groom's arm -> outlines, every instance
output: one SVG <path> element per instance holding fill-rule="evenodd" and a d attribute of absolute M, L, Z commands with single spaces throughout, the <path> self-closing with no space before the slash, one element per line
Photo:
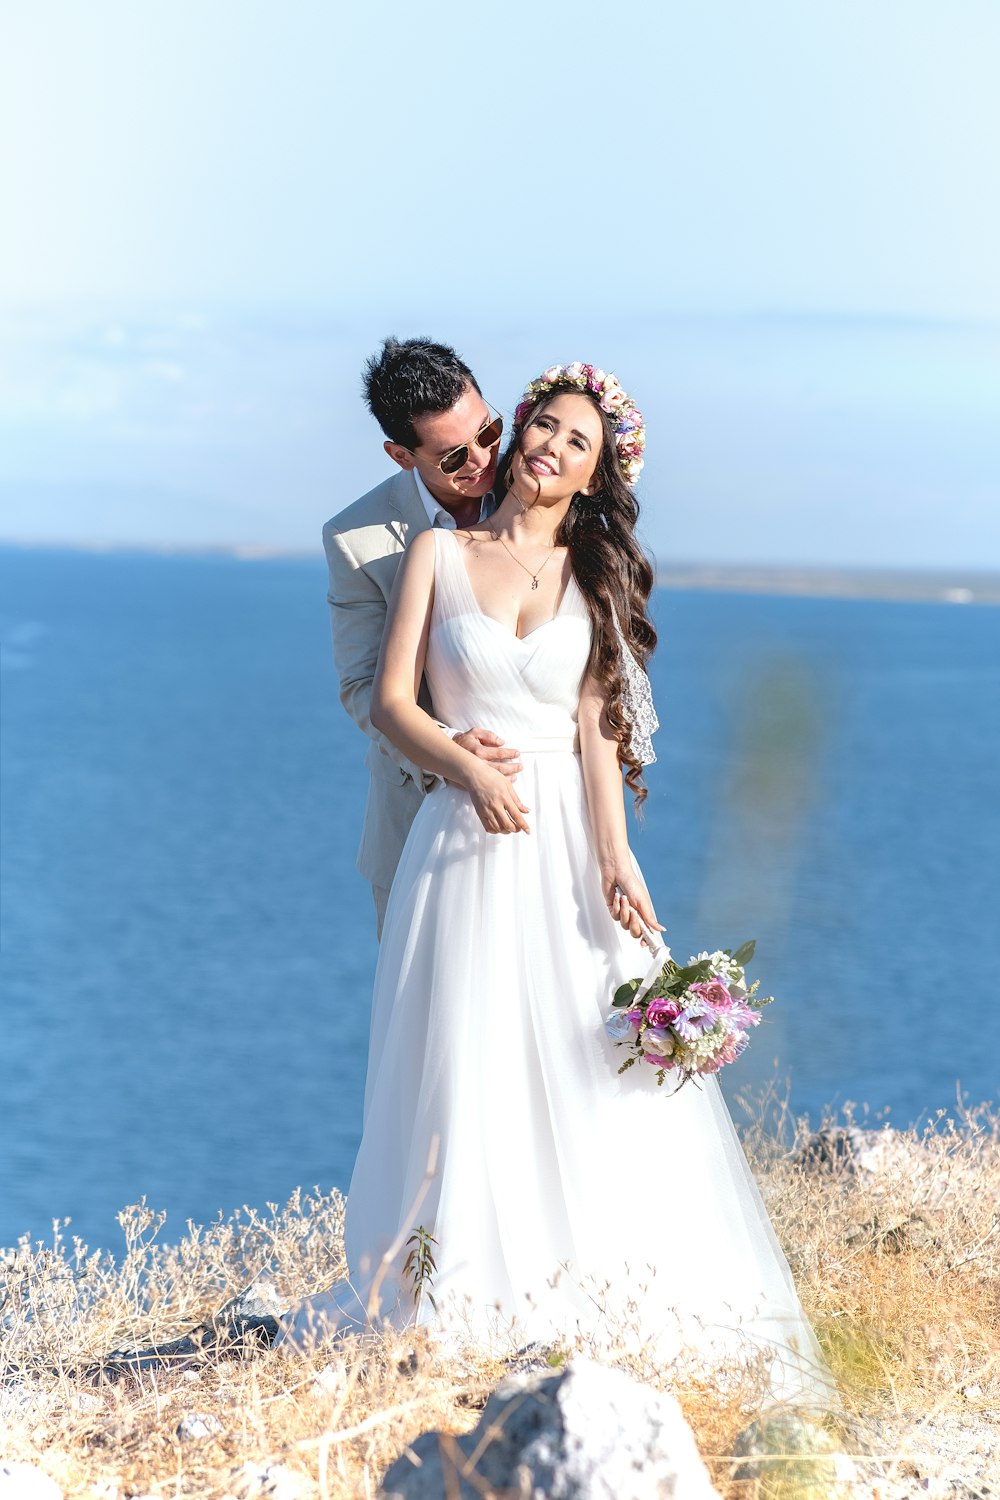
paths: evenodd
<path fill-rule="evenodd" d="M 427 790 L 438 778 L 419 767 L 372 725 L 370 716 L 373 682 L 386 623 L 387 607 L 384 592 L 359 563 L 346 535 L 332 521 L 327 523 L 323 533 L 329 573 L 328 601 L 331 611 L 335 665 L 339 676 L 341 703 L 363 732 L 383 748 L 390 759 Z M 463 748 L 492 764 L 513 779 L 522 769 L 517 750 L 507 745 L 496 733 L 478 726 L 459 732 L 444 724 L 439 725 Z"/>
<path fill-rule="evenodd" d="M 331 612 L 334 659 L 340 685 L 340 699 L 348 714 L 367 736 L 376 741 L 389 757 L 420 785 L 423 781 L 423 771 L 372 725 L 370 714 L 373 681 L 386 620 L 387 606 L 382 590 L 366 573 L 352 552 L 344 535 L 328 522 L 323 534 L 329 573 L 328 600 Z"/>

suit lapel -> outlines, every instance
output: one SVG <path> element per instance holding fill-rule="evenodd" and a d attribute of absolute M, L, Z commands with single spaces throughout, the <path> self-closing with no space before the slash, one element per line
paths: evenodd
<path fill-rule="evenodd" d="M 430 523 L 419 493 L 412 471 L 402 470 L 393 478 L 389 498 L 392 515 L 389 523 L 392 530 L 404 548 L 417 533 L 430 528 Z"/>

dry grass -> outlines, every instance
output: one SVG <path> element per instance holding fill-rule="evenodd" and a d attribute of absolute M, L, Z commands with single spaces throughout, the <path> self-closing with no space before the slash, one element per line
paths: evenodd
<path fill-rule="evenodd" d="M 762 1130 L 759 1099 L 744 1143 L 759 1175 L 776 1231 L 788 1255 L 803 1302 L 849 1403 L 931 1411 L 969 1410 L 969 1391 L 984 1408 L 1000 1405 L 1000 1119 L 983 1106 L 973 1111 L 960 1104 L 953 1115 L 942 1114 L 922 1132 L 887 1132 L 877 1152 L 877 1171 L 853 1174 L 847 1164 L 823 1172 L 803 1169 L 795 1157 L 806 1132 L 802 1123 L 775 1133 Z"/>
<path fill-rule="evenodd" d="M 382 1473 L 416 1435 L 429 1428 L 468 1431 L 504 1368 L 483 1356 L 449 1360 L 418 1339 L 386 1336 L 291 1360 L 266 1349 L 227 1359 L 207 1352 L 194 1369 L 149 1371 L 104 1384 L 88 1373 L 109 1351 L 164 1341 L 202 1321 L 238 1290 L 264 1275 L 288 1304 L 339 1275 L 340 1197 L 315 1195 L 261 1215 L 247 1209 L 162 1247 L 159 1218 L 142 1204 L 122 1215 L 128 1249 L 118 1264 L 56 1234 L 50 1247 L 22 1245 L 0 1270 L 0 1426 L 3 1458 L 39 1464 L 71 1496 L 239 1496 L 292 1494 L 349 1497 L 375 1495 Z M 976 1413 L 1000 1407 L 1000 1121 L 982 1109 L 941 1118 L 924 1134 L 893 1135 L 878 1174 L 802 1168 L 795 1159 L 805 1130 L 771 1101 L 757 1101 L 744 1137 L 803 1299 L 844 1395 L 846 1426 L 909 1414 Z M 732 1442 L 763 1400 L 758 1371 L 688 1374 L 650 1367 L 622 1350 L 620 1363 L 677 1394 L 722 1493 L 736 1500 L 754 1487 L 727 1481 Z M 218 1430 L 184 1441 L 176 1434 L 180 1419 L 203 1413 Z"/>

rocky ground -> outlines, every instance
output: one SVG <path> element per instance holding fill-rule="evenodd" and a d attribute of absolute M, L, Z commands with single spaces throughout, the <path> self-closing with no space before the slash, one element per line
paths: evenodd
<path fill-rule="evenodd" d="M 815 1133 L 768 1110 L 743 1133 L 773 1220 L 843 1397 L 843 1411 L 821 1423 L 761 1415 L 766 1393 L 747 1375 L 657 1369 L 623 1350 L 611 1370 L 596 1366 L 587 1349 L 538 1351 L 519 1363 L 449 1358 L 390 1334 L 290 1362 L 270 1348 L 278 1310 L 339 1275 L 342 1203 L 336 1196 L 299 1199 L 263 1218 L 247 1210 L 171 1245 L 159 1245 L 160 1220 L 144 1204 L 122 1215 L 129 1249 L 119 1264 L 56 1237 L 51 1247 L 20 1246 L 0 1257 L 0 1500 L 205 1496 L 208 1500 L 376 1496 L 388 1479 L 409 1500 L 435 1493 L 414 1488 L 412 1453 L 423 1454 L 423 1483 L 431 1482 L 427 1454 L 450 1454 L 470 1472 L 437 1479 L 442 1500 L 499 1493 L 632 1500 L 672 1493 L 674 1500 L 820 1500 L 821 1496 L 877 1500 L 1000 1500 L 1000 1142 L 994 1117 L 981 1110 L 941 1119 L 922 1136 L 840 1122 Z M 555 1490 L 545 1464 L 570 1466 Z M 555 1437 L 545 1424 L 555 1410 L 566 1414 Z"/>

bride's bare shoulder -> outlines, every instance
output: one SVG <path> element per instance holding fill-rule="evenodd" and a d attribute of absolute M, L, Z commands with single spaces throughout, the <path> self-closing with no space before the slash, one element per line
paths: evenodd
<path fill-rule="evenodd" d="M 433 555 L 435 544 L 435 532 L 429 529 L 420 532 L 408 541 L 405 550 L 405 557 L 415 556 L 419 558 Z"/>
<path fill-rule="evenodd" d="M 484 522 L 467 528 L 457 529 L 453 534 L 465 548 L 473 548 L 493 540 L 493 534 L 488 524 Z"/>

